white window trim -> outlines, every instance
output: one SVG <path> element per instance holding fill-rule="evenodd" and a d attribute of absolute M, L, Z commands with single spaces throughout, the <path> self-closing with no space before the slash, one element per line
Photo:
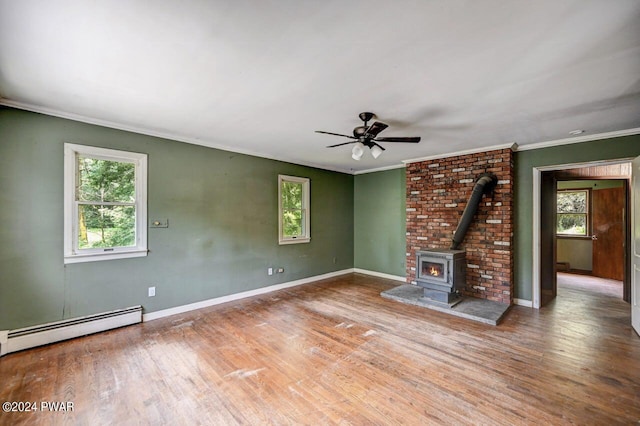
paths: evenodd
<path fill-rule="evenodd" d="M 147 256 L 147 155 L 138 153 L 65 143 L 64 148 L 64 264 L 140 257 Z M 135 164 L 136 245 L 132 247 L 118 247 L 110 249 L 81 249 L 76 248 L 77 240 L 77 211 L 75 198 L 76 174 L 76 158 L 78 154 L 84 155 L 105 160 L 127 162 Z"/>
<path fill-rule="evenodd" d="M 311 238 L 310 227 L 310 180 L 307 178 L 283 175 L 278 175 L 278 227 L 279 245 L 306 243 L 310 242 Z M 304 218 L 304 227 L 305 235 L 298 237 L 289 237 L 285 238 L 283 235 L 283 225 L 282 221 L 283 213 L 281 188 L 284 181 L 299 183 L 303 184 L 303 210 L 305 211 Z"/>

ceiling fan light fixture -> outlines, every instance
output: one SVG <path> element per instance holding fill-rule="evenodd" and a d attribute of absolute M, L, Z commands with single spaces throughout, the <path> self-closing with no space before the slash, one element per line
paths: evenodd
<path fill-rule="evenodd" d="M 327 148 L 332 148 L 355 143 L 352 150 L 352 158 L 357 161 L 361 160 L 363 154 L 366 147 L 370 149 L 372 157 L 376 159 L 380 156 L 385 149 L 376 142 L 395 143 L 419 143 L 422 137 L 379 137 L 378 135 L 389 126 L 384 123 L 376 121 L 369 126 L 367 122 L 376 116 L 372 113 L 368 112 L 363 112 L 358 116 L 365 124 L 354 128 L 353 132 L 353 136 L 345 134 L 316 130 L 317 133 L 343 137 L 353 140 L 349 142 L 345 142 L 327 146 Z"/>
<path fill-rule="evenodd" d="M 364 146 L 361 142 L 357 142 L 354 146 L 352 150 L 352 158 L 358 162 L 361 158 L 364 152 Z"/>
<path fill-rule="evenodd" d="M 371 146 L 371 155 L 372 155 L 374 159 L 376 159 L 381 155 L 383 151 L 381 148 L 376 145 L 375 144 L 372 148 Z"/>

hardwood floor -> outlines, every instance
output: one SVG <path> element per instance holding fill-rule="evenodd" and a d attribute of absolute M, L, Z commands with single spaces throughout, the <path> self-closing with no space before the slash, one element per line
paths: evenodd
<path fill-rule="evenodd" d="M 560 296 L 572 296 L 576 290 L 579 294 L 583 291 L 589 292 L 596 296 L 598 294 L 606 296 L 610 296 L 621 299 L 623 298 L 623 285 L 622 281 L 596 277 L 589 275 L 569 273 L 558 272 L 557 277 L 558 290 Z"/>
<path fill-rule="evenodd" d="M 78 424 L 87 425 L 110 424 L 465 424 L 634 424 L 640 421 L 640 339 L 630 327 L 629 305 L 615 297 L 596 297 L 577 288 L 572 298 L 559 298 L 539 311 L 515 305 L 498 327 L 491 326 L 380 298 L 379 293 L 400 283 L 353 273 L 332 279 L 8 355 L 0 359 L 0 401 L 20 401 L 71 401 L 74 411 L 58 412 L 0 413 L 0 424 Z"/>

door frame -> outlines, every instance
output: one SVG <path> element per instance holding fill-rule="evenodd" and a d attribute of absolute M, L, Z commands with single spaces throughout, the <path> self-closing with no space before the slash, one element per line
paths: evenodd
<path fill-rule="evenodd" d="M 555 171 L 598 166 L 605 166 L 631 162 L 635 157 L 621 159 L 586 162 L 533 167 L 533 235 L 532 241 L 533 245 L 532 268 L 532 308 L 539 309 L 541 305 L 541 282 L 540 278 L 541 256 L 541 240 L 540 236 L 541 224 L 541 194 L 542 172 Z M 633 206 L 628 203 L 629 209 L 628 215 L 633 215 Z M 628 245 L 626 248 L 627 256 L 630 255 Z M 625 278 L 628 279 L 627 274 L 625 270 Z"/>

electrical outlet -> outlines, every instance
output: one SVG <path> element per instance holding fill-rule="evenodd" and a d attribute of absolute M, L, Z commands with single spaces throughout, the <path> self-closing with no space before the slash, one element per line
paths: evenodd
<path fill-rule="evenodd" d="M 273 275 L 273 268 L 269 267 L 271 268 L 268 268 L 268 275 Z"/>
<path fill-rule="evenodd" d="M 156 294 L 156 287 L 154 286 L 148 288 L 148 297 L 154 297 Z"/>
<path fill-rule="evenodd" d="M 284 268 L 278 268 L 277 273 L 282 273 L 284 272 Z"/>

